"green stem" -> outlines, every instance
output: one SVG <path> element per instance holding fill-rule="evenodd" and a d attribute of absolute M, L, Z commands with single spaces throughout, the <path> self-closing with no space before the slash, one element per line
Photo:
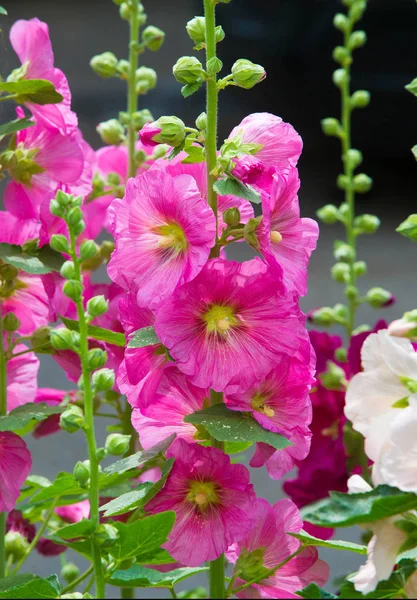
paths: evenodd
<path fill-rule="evenodd" d="M 3 325 L 1 307 L 0 305 L 0 416 L 5 416 L 7 413 L 7 364 L 4 345 L 3 330 Z M 0 513 L 0 579 L 5 578 L 5 545 L 6 523 L 6 513 Z"/>
<path fill-rule="evenodd" d="M 31 352 L 36 352 L 40 351 L 45 348 L 51 345 L 48 343 L 47 343 L 34 347 L 28 349 L 12 355 L 10 358 L 10 360 L 12 359 Z"/>
<path fill-rule="evenodd" d="M 133 588 L 120 588 L 121 592 L 121 598 L 127 600 L 129 600 L 135 598 L 135 589 Z"/>
<path fill-rule="evenodd" d="M 139 60 L 137 50 L 137 46 L 139 39 L 139 0 L 133 0 L 132 15 L 130 23 L 129 58 L 130 68 L 129 77 L 127 82 L 128 88 L 128 100 L 127 111 L 129 115 L 128 136 L 127 134 L 128 148 L 128 177 L 133 177 L 136 175 L 135 152 L 135 145 L 137 134 L 134 122 L 133 114 L 137 111 L 138 103 L 138 99 L 136 91 L 136 72 Z"/>
<path fill-rule="evenodd" d="M 349 274 L 347 287 L 355 288 L 356 278 L 354 270 L 354 266 L 356 250 L 356 236 L 354 232 L 355 206 L 355 194 L 353 181 L 354 175 L 354 170 L 349 162 L 344 159 L 344 173 L 347 179 L 345 195 L 345 201 L 348 206 L 348 211 L 345 225 L 347 242 L 353 251 L 353 257 L 349 262 Z M 342 127 L 343 131 L 342 142 L 342 150 L 344 157 L 351 148 L 351 115 L 352 111 L 350 97 L 351 67 L 349 63 L 345 68 L 346 72 L 346 82 L 342 88 Z M 347 301 L 348 311 L 348 317 L 346 326 L 349 341 L 355 326 L 355 320 L 357 305 L 357 300 L 350 295 Z M 348 47 L 349 40 L 352 30 L 352 24 L 345 29 L 344 38 L 345 47 Z"/>
<path fill-rule="evenodd" d="M 171 595 L 174 600 L 178 599 L 177 598 L 177 595 L 174 588 L 172 587 L 170 587 L 169 590 Z"/>
<path fill-rule="evenodd" d="M 79 298 L 76 303 L 79 324 L 80 344 L 79 352 L 82 370 L 84 402 L 85 422 L 84 430 L 86 435 L 90 465 L 89 499 L 90 503 L 90 518 L 95 530 L 99 525 L 99 463 L 97 459 L 97 450 L 94 421 L 94 407 L 90 373 L 88 365 L 88 327 L 85 315 L 82 298 Z M 105 597 L 105 586 L 103 569 L 100 550 L 96 544 L 92 541 L 92 550 L 96 589 L 96 598 L 100 599 Z M 76 249 L 76 239 L 74 234 L 69 227 L 70 233 L 71 249 L 70 253 L 74 264 L 74 279 L 82 284 L 81 263 L 78 257 Z"/>
<path fill-rule="evenodd" d="M 53 502 L 35 536 L 28 548 L 25 554 L 15 567 L 12 572 L 13 576 L 17 573 L 26 561 L 42 536 L 52 516 L 53 516 L 56 504 L 57 501 Z"/>
<path fill-rule="evenodd" d="M 93 571 L 95 566 L 91 565 L 87 570 L 71 583 L 61 591 L 61 596 L 70 592 L 86 579 Z"/>

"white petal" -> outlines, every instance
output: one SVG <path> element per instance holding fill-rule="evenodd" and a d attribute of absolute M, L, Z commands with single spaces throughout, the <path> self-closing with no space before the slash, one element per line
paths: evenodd
<path fill-rule="evenodd" d="M 347 483 L 348 489 L 348 493 L 351 494 L 360 493 L 364 493 L 372 490 L 372 487 L 359 475 L 352 475 L 349 479 Z"/>

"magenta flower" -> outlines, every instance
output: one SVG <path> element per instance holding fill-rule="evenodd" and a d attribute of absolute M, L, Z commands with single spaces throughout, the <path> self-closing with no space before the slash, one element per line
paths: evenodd
<path fill-rule="evenodd" d="M 272 569 L 284 561 L 300 547 L 301 542 L 287 532 L 297 533 L 301 531 L 303 523 L 299 512 L 295 505 L 289 500 L 284 499 L 277 502 L 271 507 L 266 500 L 258 499 L 252 507 L 253 516 L 256 520 L 252 528 L 244 538 L 234 543 L 226 553 L 229 562 L 236 563 L 238 559 L 242 577 L 235 582 L 235 589 L 254 578 L 255 569 Z M 237 593 L 239 598 L 270 598 L 275 599 L 300 597 L 295 593 L 311 583 L 315 583 L 320 586 L 327 582 L 329 571 L 328 565 L 318 558 L 317 548 L 309 547 L 264 579 Z"/>
<path fill-rule="evenodd" d="M 26 104 L 38 121 L 58 129 L 63 134 L 73 133 L 77 127 L 77 115 L 70 110 L 71 102 L 71 95 L 66 77 L 62 71 L 54 67 L 54 57 L 47 24 L 35 18 L 30 20 L 20 20 L 14 23 L 10 31 L 10 41 L 13 48 L 22 63 L 22 74 L 24 79 L 44 79 L 50 81 L 58 92 L 63 96 L 63 101 L 58 104 L 39 105 L 28 103 Z"/>
<path fill-rule="evenodd" d="M 204 407 L 205 401 L 208 405 L 209 390 L 195 387 L 189 381 L 176 367 L 166 367 L 154 400 L 145 409 L 134 409 L 132 415 L 132 425 L 138 431 L 141 445 L 144 449 L 148 449 L 166 438 L 173 433 L 191 443 L 195 442 L 197 431 L 193 425 L 184 422 L 184 417 Z"/>
<path fill-rule="evenodd" d="M 170 299 L 157 309 L 155 328 L 159 339 L 169 350 L 179 369 L 191 378 L 193 384 L 203 388 L 212 388 L 219 392 L 230 386 L 229 393 L 244 391 L 263 378 L 278 362 L 281 354 L 293 356 L 300 351 L 306 337 L 303 315 L 299 310 L 295 299 L 284 292 L 279 282 L 259 258 L 241 264 L 220 259 L 211 259 L 195 280 L 176 290 Z"/>
<path fill-rule="evenodd" d="M 61 133 L 56 129 L 46 127 L 37 121 L 35 125 L 16 134 L 16 149 L 14 153 L 14 158 L 9 165 L 10 176 L 13 180 L 6 185 L 4 200 L 5 207 L 17 217 L 24 219 L 35 219 L 39 217 L 40 208 L 44 201 L 48 201 L 53 197 L 61 183 L 76 185 L 82 175 L 84 166 L 84 155 L 83 150 L 76 136 L 69 136 Z"/>
<path fill-rule="evenodd" d="M 68 392 L 68 391 L 51 388 L 38 388 L 34 401 L 34 402 L 39 403 L 43 402 L 49 405 L 59 405 L 64 399 L 67 394 L 74 400 L 74 392 Z M 43 421 L 37 424 L 33 432 L 33 437 L 36 439 L 47 436 L 60 431 L 60 414 L 52 414 Z"/>
<path fill-rule="evenodd" d="M 31 470 L 32 462 L 31 454 L 22 438 L 12 432 L 7 431 L 5 432 L 0 432 L 0 512 L 9 512 L 14 508 L 16 501 L 20 494 L 20 488 Z"/>
<path fill-rule="evenodd" d="M 146 123 L 140 131 L 140 139 L 142 143 L 145 147 L 152 148 L 158 145 L 160 143 L 154 141 L 152 138 L 160 133 L 163 130 L 154 123 Z"/>
<path fill-rule="evenodd" d="M 214 560 L 224 552 L 232 542 L 240 539 L 248 533 L 252 523 L 252 505 L 255 500 L 255 494 L 249 480 L 249 471 L 242 465 L 231 465 L 229 457 L 220 450 L 210 447 L 203 447 L 197 444 L 190 445 L 182 439 L 177 439 L 167 451 L 167 457 L 174 457 L 175 461 L 171 472 L 162 490 L 146 506 L 147 511 L 154 513 L 172 510 L 176 513 L 176 522 L 167 542 L 163 547 L 178 561 L 187 566 L 196 566 L 206 561 Z"/>
<path fill-rule="evenodd" d="M 112 280 L 125 288 L 134 288 L 137 293 L 138 305 L 154 308 L 174 291 L 177 286 L 193 279 L 201 270 L 208 258 L 215 237 L 215 219 L 213 213 L 199 193 L 194 181 L 191 177 L 185 176 L 172 177 L 160 170 L 153 170 L 129 180 L 126 187 L 126 194 L 123 200 L 115 199 L 110 208 L 112 215 L 116 248 L 108 267 L 108 272 Z"/>
<path fill-rule="evenodd" d="M 300 218 L 300 211 L 297 193 L 300 185 L 297 168 L 293 167 L 284 175 L 274 174 L 271 194 L 262 198 L 263 220 L 259 230 L 260 251 L 268 262 L 272 265 L 277 264 L 282 268 L 284 283 L 289 290 L 294 290 L 303 297 L 307 292 L 307 267 L 311 254 L 316 247 L 319 231 L 317 223 L 313 220 L 308 218 Z"/>
<path fill-rule="evenodd" d="M 10 531 L 19 533 L 30 543 L 32 542 L 36 534 L 36 529 L 35 525 L 31 524 L 29 520 L 24 518 L 21 512 L 15 509 L 8 513 L 6 521 L 6 533 Z"/>
<path fill-rule="evenodd" d="M 45 538 L 40 538 L 36 545 L 37 552 L 43 556 L 50 557 L 57 556 L 63 553 L 67 550 L 66 546 L 56 543 L 49 539 Z"/>
<path fill-rule="evenodd" d="M 283 357 L 263 381 L 244 392 L 239 394 L 228 394 L 227 388 L 225 394 L 227 406 L 233 410 L 252 412 L 253 416 L 265 429 L 279 433 L 288 439 L 293 445 L 283 450 L 276 450 L 267 444 L 259 443 L 255 454 L 250 463 L 252 467 L 262 467 L 266 462 L 266 467 L 269 474 L 273 479 L 279 479 L 294 467 L 296 460 L 303 460 L 310 450 L 311 432 L 308 427 L 311 421 L 312 415 L 311 403 L 309 395 L 312 380 L 309 365 L 300 363 L 296 360 Z"/>
<path fill-rule="evenodd" d="M 84 519 L 88 519 L 90 514 L 90 505 L 89 500 L 85 500 L 69 505 L 57 507 L 54 512 L 64 521 L 71 524 L 76 523 Z"/>
<path fill-rule="evenodd" d="M 17 407 L 34 401 L 37 390 L 37 378 L 40 364 L 37 356 L 30 352 L 13 358 L 7 362 L 7 407 L 9 412 Z M 16 354 L 28 350 L 27 345 L 19 344 L 14 348 L 13 353 Z"/>

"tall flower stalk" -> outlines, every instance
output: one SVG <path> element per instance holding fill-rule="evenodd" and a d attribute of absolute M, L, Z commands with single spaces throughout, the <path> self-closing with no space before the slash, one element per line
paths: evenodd
<path fill-rule="evenodd" d="M 3 316 L 0 307 L 0 416 L 3 416 L 7 414 L 7 364 L 6 360 L 3 335 L 4 335 L 3 328 Z M 6 512 L 0 512 L 0 579 L 5 576 L 5 562 L 6 564 L 5 547 L 6 521 Z"/>

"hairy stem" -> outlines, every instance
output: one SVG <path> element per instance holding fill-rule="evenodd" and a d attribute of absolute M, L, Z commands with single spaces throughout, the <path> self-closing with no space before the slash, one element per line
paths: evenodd
<path fill-rule="evenodd" d="M 137 110 L 138 106 L 138 99 L 136 91 L 136 71 L 138 67 L 138 54 L 137 47 L 139 39 L 139 0 L 134 0 L 133 5 L 132 16 L 130 20 L 129 58 L 130 68 L 128 82 L 128 98 L 127 111 L 129 116 L 128 135 L 128 177 L 134 177 L 136 173 L 135 156 L 135 143 L 137 134 L 134 122 L 134 114 Z"/>
<path fill-rule="evenodd" d="M 5 416 L 7 413 L 7 364 L 4 345 L 2 316 L 1 307 L 0 308 L 0 416 Z M 0 579 L 5 577 L 5 544 L 6 522 L 6 513 L 0 513 Z"/>
<path fill-rule="evenodd" d="M 90 503 L 90 518 L 96 530 L 99 525 L 99 463 L 97 459 L 97 447 L 95 433 L 93 395 L 91 383 L 91 376 L 88 364 L 88 327 L 83 306 L 82 297 L 76 301 L 77 312 L 79 323 L 80 345 L 79 353 L 81 362 L 83 385 L 85 420 L 85 425 L 84 430 L 86 435 L 90 465 L 89 499 Z M 100 599 L 105 597 L 105 586 L 103 569 L 100 550 L 96 544 L 92 541 L 92 549 L 96 590 L 96 597 Z M 76 242 L 74 234 L 70 230 L 71 252 L 71 257 L 73 261 L 75 274 L 73 278 L 82 284 L 81 264 L 76 251 Z"/>

